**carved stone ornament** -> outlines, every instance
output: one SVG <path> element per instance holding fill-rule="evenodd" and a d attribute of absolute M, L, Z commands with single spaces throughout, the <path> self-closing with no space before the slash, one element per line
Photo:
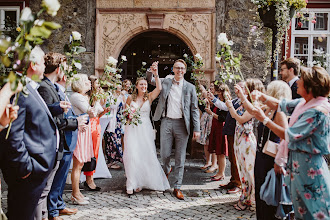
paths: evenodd
<path fill-rule="evenodd" d="M 177 36 L 185 42 L 190 48 L 193 54 L 199 53 L 203 57 L 204 63 L 203 69 L 213 69 L 214 58 L 215 50 L 213 42 L 215 38 L 215 27 L 213 27 L 214 21 L 213 23 L 214 14 L 212 13 L 199 14 L 193 13 L 186 13 L 148 14 L 139 12 L 133 13 L 114 13 L 100 12 L 98 9 L 97 14 L 96 39 L 96 56 L 95 64 L 97 73 L 104 68 L 105 61 L 109 56 L 118 57 L 120 52 L 127 42 L 137 35 L 150 29 L 162 29 Z"/>

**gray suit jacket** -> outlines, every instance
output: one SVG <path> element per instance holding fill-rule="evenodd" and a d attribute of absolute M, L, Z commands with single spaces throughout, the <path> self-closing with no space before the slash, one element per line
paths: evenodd
<path fill-rule="evenodd" d="M 192 121 L 193 127 L 194 132 L 200 132 L 200 120 L 198 105 L 198 101 L 196 93 L 195 86 L 184 79 L 183 85 L 182 98 L 182 108 L 183 116 L 188 134 L 190 134 L 190 121 Z M 170 92 L 173 80 L 169 78 L 165 79 L 161 79 L 162 83 L 162 88 L 161 92 L 159 96 L 158 104 L 153 119 L 156 121 L 160 120 L 165 109 L 166 105 L 166 100 Z M 150 83 L 154 85 L 154 78 L 147 73 L 147 78 Z"/>

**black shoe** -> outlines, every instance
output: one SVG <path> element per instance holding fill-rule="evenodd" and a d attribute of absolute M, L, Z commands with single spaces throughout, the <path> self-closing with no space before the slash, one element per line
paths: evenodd
<path fill-rule="evenodd" d="M 99 187 L 97 185 L 95 189 L 90 188 L 86 181 L 84 183 L 84 187 L 89 191 L 99 191 L 102 189 Z"/>

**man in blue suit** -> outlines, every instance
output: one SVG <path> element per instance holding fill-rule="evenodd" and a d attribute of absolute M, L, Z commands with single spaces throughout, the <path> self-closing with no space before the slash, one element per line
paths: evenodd
<path fill-rule="evenodd" d="M 42 80 L 45 67 L 43 55 L 44 57 L 44 53 L 38 46 L 32 50 L 30 58 L 31 62 L 28 66 L 27 75 L 27 83 L 26 87 L 29 93 L 27 97 L 21 94 L 18 98 L 19 111 L 18 112 L 18 117 L 12 124 L 8 139 L 5 139 L 7 128 L 1 132 L 1 167 L 5 181 L 8 185 L 8 211 L 7 215 L 9 219 L 17 220 L 15 219 L 33 220 L 36 213 L 36 209 L 40 196 L 46 185 L 49 174 L 54 168 L 59 136 L 58 130 L 55 122 L 46 104 L 40 96 L 37 90 L 38 84 L 30 79 L 36 74 Z"/>
<path fill-rule="evenodd" d="M 60 131 L 60 141 L 58 157 L 57 159 L 59 163 L 58 169 L 56 169 L 52 177 L 48 181 L 46 189 L 48 190 L 45 194 L 48 200 L 41 201 L 45 204 L 42 207 L 43 219 L 49 218 L 51 220 L 60 220 L 59 214 L 75 214 L 78 210 L 66 208 L 61 197 L 63 193 L 60 193 L 63 189 L 70 164 L 72 157 L 72 152 L 76 145 L 77 135 L 77 130 L 78 126 L 85 127 L 87 120 L 85 116 L 78 117 L 74 116 L 71 108 L 67 108 L 71 104 L 65 100 L 65 95 L 61 97 L 59 89 L 55 84 L 58 79 L 63 77 L 64 73 L 63 69 L 66 65 L 66 57 L 61 54 L 52 52 L 45 55 L 45 67 L 44 78 L 38 90 L 50 109 Z M 59 199 L 62 200 L 62 204 L 58 208 Z M 66 113 L 70 114 L 70 117 L 64 117 Z M 76 135 L 73 141 L 72 139 L 72 134 Z M 47 208 L 50 213 L 47 213 Z M 67 112 L 65 110 L 71 111 Z"/>

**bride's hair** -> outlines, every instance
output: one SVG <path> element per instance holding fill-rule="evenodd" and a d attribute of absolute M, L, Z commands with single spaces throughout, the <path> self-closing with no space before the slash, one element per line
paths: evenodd
<path fill-rule="evenodd" d="M 136 86 L 137 86 L 139 82 L 143 80 L 147 81 L 146 78 L 142 77 L 138 77 L 140 78 L 137 78 L 135 85 L 135 87 L 132 94 L 132 100 L 135 101 L 136 101 L 138 93 Z M 148 100 L 148 96 L 149 94 L 147 90 L 144 94 L 144 98 L 143 96 L 144 101 Z"/>

